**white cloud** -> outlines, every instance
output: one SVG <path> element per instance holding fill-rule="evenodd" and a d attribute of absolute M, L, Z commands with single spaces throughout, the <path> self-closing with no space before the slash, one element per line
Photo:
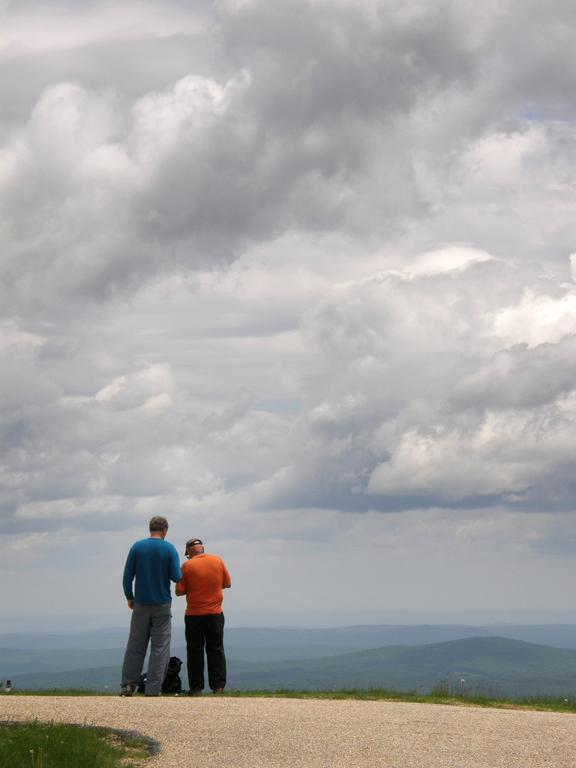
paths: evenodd
<path fill-rule="evenodd" d="M 519 304 L 503 309 L 495 318 L 495 332 L 510 344 L 519 343 L 525 343 L 532 347 L 545 343 L 555 343 L 567 336 L 576 334 L 576 291 L 570 291 L 559 297 L 536 295 L 528 290 Z"/>
<path fill-rule="evenodd" d="M 408 273 L 416 276 L 425 275 L 429 275 L 463 269 L 475 263 L 479 263 L 494 259 L 491 255 L 480 249 L 464 245 L 454 245 L 449 247 L 432 251 L 427 253 L 421 254 L 416 261 L 407 268 Z"/>
<path fill-rule="evenodd" d="M 131 374 L 118 377 L 97 392 L 94 399 L 99 403 L 108 404 L 114 408 L 124 409 L 129 408 L 141 408 L 154 410 L 161 405 L 169 406 L 171 402 L 171 394 L 173 387 L 171 371 L 169 365 L 154 365 Z"/>
<path fill-rule="evenodd" d="M 563 464 L 566 449 L 570 446 L 575 413 L 565 414 L 564 423 L 549 429 L 547 435 L 540 434 L 548 421 L 547 414 L 540 417 L 511 412 L 489 413 L 471 429 L 462 432 L 438 430 L 434 433 L 422 434 L 415 431 L 405 432 L 386 463 L 380 464 L 371 474 L 367 490 L 372 493 L 425 496 L 448 501 L 487 496 L 495 496 L 510 501 L 526 501 L 532 489 L 546 484 L 547 474 L 554 473 L 553 483 L 558 483 L 557 468 Z M 564 483 L 570 483 L 569 474 L 564 474 Z"/>
<path fill-rule="evenodd" d="M 272 499 L 305 499 L 326 506 L 338 499 L 346 507 L 395 509 L 416 504 L 420 506 L 475 502 L 480 497 L 495 497 L 497 504 L 506 499 L 512 506 L 542 504 L 553 507 L 570 503 L 571 473 L 565 461 L 575 416 L 567 404 L 574 389 L 574 339 L 571 324 L 558 325 L 547 346 L 513 346 L 517 340 L 503 337 L 500 318 L 527 305 L 516 284 L 527 277 L 487 254 L 456 269 L 446 269 L 446 250 L 423 256 L 423 261 L 436 267 L 407 278 L 395 272 L 337 287 L 309 319 L 306 330 L 317 354 L 296 432 L 302 455 L 294 457 L 291 471 L 277 474 L 271 485 Z M 531 289 L 537 298 L 522 325 L 526 334 L 540 323 L 538 309 L 548 301 L 549 283 Z M 571 287 L 555 286 L 557 303 L 569 301 Z M 554 496 L 542 501 L 555 485 Z"/>
<path fill-rule="evenodd" d="M 11 57 L 86 47 L 115 39 L 125 40 L 142 37 L 166 37 L 178 34 L 196 32 L 201 28 L 200 3 L 196 10 L 180 8 L 175 4 L 161 6 L 152 2 L 131 2 L 120 5 L 110 2 L 87 2 L 80 9 L 72 3 L 29 4 L 24 2 L 20 9 L 16 3 L 3 18 L 3 35 L 0 44 L 0 57 Z"/>
<path fill-rule="evenodd" d="M 35 348 L 40 346 L 44 343 L 44 339 L 40 336 L 36 334 L 27 332 L 19 328 L 16 320 L 5 320 L 0 323 L 0 351 L 6 349 L 11 349 L 13 352 L 19 348 Z"/>
<path fill-rule="evenodd" d="M 242 87 L 242 80 L 249 81 L 241 76 L 224 86 L 211 79 L 194 75 L 190 75 L 176 83 L 170 92 L 149 94 L 142 98 L 134 107 L 134 136 L 129 141 L 130 148 L 134 154 L 140 167 L 155 171 L 167 154 L 178 149 L 179 145 L 183 142 L 206 144 L 208 134 L 215 129 L 218 119 L 222 119 L 230 105 L 230 92 L 237 87 Z"/>

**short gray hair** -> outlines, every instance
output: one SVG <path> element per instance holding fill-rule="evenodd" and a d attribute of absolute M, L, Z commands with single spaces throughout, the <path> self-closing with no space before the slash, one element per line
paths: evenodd
<path fill-rule="evenodd" d="M 149 524 L 149 528 L 150 532 L 160 532 L 168 530 L 169 526 L 166 518 L 159 516 L 155 516 L 151 518 Z"/>

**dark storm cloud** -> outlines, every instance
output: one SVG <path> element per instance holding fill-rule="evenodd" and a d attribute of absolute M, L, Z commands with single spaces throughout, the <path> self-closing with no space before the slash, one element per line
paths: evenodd
<path fill-rule="evenodd" d="M 291 229 L 372 229 L 373 233 L 409 215 L 419 215 L 425 207 L 413 184 L 406 144 L 394 138 L 395 120 L 408 112 L 423 95 L 469 76 L 470 58 L 457 45 L 439 35 L 447 17 L 431 14 L 415 28 L 403 28 L 391 16 L 375 24 L 358 9 L 324 9 L 298 2 L 275 6 L 255 4 L 220 17 L 223 52 L 242 75 L 230 92 L 222 113 L 213 117 L 206 133 L 194 133 L 195 113 L 181 126 L 181 140 L 163 158 L 139 208 L 147 238 L 185 242 L 184 263 L 199 251 L 220 261 L 235 257 L 246 244 Z M 384 188 L 377 207 L 366 194 L 374 153 L 381 153 L 380 162 L 388 165 L 387 176 L 397 179 L 389 193 Z"/>
<path fill-rule="evenodd" d="M 336 6 L 295 0 L 287 3 L 272 4 L 260 2 L 246 4 L 237 13 L 222 17 L 221 38 L 226 55 L 240 67 L 247 67 L 254 75 L 254 88 L 246 95 L 246 103 L 267 124 L 284 134 L 319 123 L 336 130 L 339 121 L 387 118 L 412 109 L 417 100 L 436 88 L 466 82 L 474 72 L 474 60 L 454 28 L 455 21 L 447 3 L 440 3 L 416 17 L 404 19 L 394 8 L 382 3 L 377 14 L 367 13 L 361 4 Z"/>
<path fill-rule="evenodd" d="M 12 129 L 4 148 L 5 181 L 3 214 L 9 269 L 3 273 L 25 300 L 46 301 L 58 291 L 101 295 L 122 286 L 133 286 L 158 271 L 231 261 L 249 244 L 291 229 L 377 232 L 427 210 L 412 177 L 409 146 L 395 131 L 420 99 L 470 78 L 474 62 L 449 31 L 453 23 L 446 9 L 404 23 L 384 11 L 375 23 L 359 8 L 325 8 L 292 1 L 273 8 L 259 3 L 235 11 L 222 7 L 214 20 L 225 76 L 200 74 L 207 69 L 188 61 L 195 74 L 167 88 L 168 64 L 162 84 L 146 74 L 147 63 L 167 41 L 152 39 L 145 54 L 143 40 L 128 41 L 140 47 L 140 67 L 121 67 L 120 87 L 114 74 L 114 56 L 102 50 L 99 38 L 71 51 L 69 65 L 55 66 L 53 50 L 26 57 L 23 80 L 59 75 L 74 85 L 47 84 L 26 122 L 13 125 L 21 104 L 8 109 Z M 140 77 L 150 90 L 131 102 Z M 374 155 L 382 167 L 383 180 L 372 177 Z M 44 291 L 35 291 L 35 274 L 45 274 Z M 166 12 L 182 13 L 182 7 L 174 4 Z M 121 81 L 132 82 L 132 94 Z"/>
<path fill-rule="evenodd" d="M 568 103 L 573 54 L 567 35 L 574 11 L 556 2 L 550 12 L 515 4 L 492 18 L 488 33 L 476 39 L 468 28 L 480 10 L 467 19 L 458 5 L 442 2 L 405 12 L 396 3 L 342 4 L 289 0 L 281 3 L 222 3 L 191 8 L 181 3 L 137 3 L 130 7 L 137 24 L 127 25 L 127 11 L 106 3 L 9 6 L 12 15 L 4 57 L 9 70 L 1 85 L 7 95 L 2 159 L 4 280 L 13 287 L 5 299 L 48 305 L 58 296 L 101 296 L 136 287 L 159 273 L 231 262 L 251 245 L 293 230 L 341 232 L 373 242 L 435 212 L 414 165 L 434 145 L 434 157 L 425 161 L 441 167 L 455 164 L 464 141 L 515 125 L 531 110 L 548 114 L 556 102 Z M 537 37 L 556 40 L 544 67 Z M 455 113 L 442 114 L 442 99 L 460 101 Z M 40 20 L 53 30 L 53 42 L 37 30 Z M 27 37 L 22 31 L 39 14 Z M 12 87 L 17 70 L 19 89 Z"/>

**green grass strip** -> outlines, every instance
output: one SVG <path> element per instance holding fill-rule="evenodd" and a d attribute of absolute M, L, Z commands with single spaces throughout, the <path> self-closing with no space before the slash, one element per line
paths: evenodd
<path fill-rule="evenodd" d="M 234 697 L 277 697 L 311 699 L 344 700 L 393 701 L 447 705 L 472 706 L 513 709 L 522 709 L 576 713 L 576 697 L 566 698 L 557 698 L 542 696 L 528 697 L 516 699 L 506 699 L 481 695 L 465 694 L 425 694 L 378 689 L 351 689 L 347 690 L 321 691 L 298 691 L 288 690 L 266 691 L 227 691 L 224 695 Z"/>
<path fill-rule="evenodd" d="M 49 723 L 30 722 L 28 723 L 0 723 L 0 768 L 129 768 L 133 766 L 141 766 L 150 753 L 146 742 L 140 738 L 100 728 Z"/>
<path fill-rule="evenodd" d="M 272 691 L 264 690 L 227 690 L 223 695 L 227 697 L 293 698 L 308 699 L 390 701 L 397 701 L 446 705 L 473 706 L 512 709 L 523 709 L 572 713 L 576 713 L 576 695 L 568 698 L 540 695 L 513 699 L 470 692 L 445 692 L 441 690 L 426 694 L 374 688 L 376 689 L 349 689 L 322 691 L 299 691 L 287 689 L 280 689 Z M 83 690 L 71 690 L 55 689 L 53 690 L 35 690 L 12 692 L 10 696 L 117 696 L 117 693 L 105 693 Z M 182 694 L 182 699 L 188 699 L 186 695 Z"/>

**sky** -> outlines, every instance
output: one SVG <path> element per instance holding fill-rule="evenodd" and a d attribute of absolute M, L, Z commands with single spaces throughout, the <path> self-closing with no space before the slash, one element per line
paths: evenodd
<path fill-rule="evenodd" d="M 128 616 L 120 581 L 131 542 L 146 536 L 149 517 L 165 514 L 177 549 L 193 535 L 226 561 L 234 582 L 224 601 L 227 619 L 235 625 L 394 623 L 461 621 L 576 621 L 573 584 L 576 561 L 576 101 L 576 6 L 568 0 L 276 0 L 84 0 L 0 0 L 0 631 L 11 631 L 40 616 L 45 627 L 123 624 Z"/>

